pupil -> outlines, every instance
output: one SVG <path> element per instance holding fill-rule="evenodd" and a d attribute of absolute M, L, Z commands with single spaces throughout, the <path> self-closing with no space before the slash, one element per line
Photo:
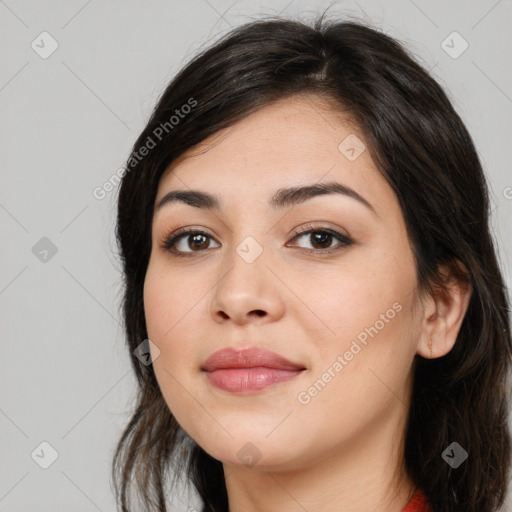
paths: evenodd
<path fill-rule="evenodd" d="M 313 243 L 315 243 L 319 242 L 322 246 L 326 245 L 327 247 L 330 245 L 330 237 L 333 236 L 328 233 L 324 233 L 319 232 L 311 234 L 314 236 L 315 242 Z M 326 241 L 329 243 L 325 244 Z M 323 242 L 322 243 L 322 239 L 324 239 Z M 328 239 L 326 240 L 325 239 L 326 237 Z"/>
<path fill-rule="evenodd" d="M 200 249 L 204 248 L 201 246 L 205 244 L 204 240 L 202 245 L 201 243 L 196 244 L 196 242 L 202 237 L 205 241 L 206 239 L 207 238 L 203 235 L 201 234 L 197 234 L 192 237 L 193 239 L 194 248 L 195 247 Z"/>

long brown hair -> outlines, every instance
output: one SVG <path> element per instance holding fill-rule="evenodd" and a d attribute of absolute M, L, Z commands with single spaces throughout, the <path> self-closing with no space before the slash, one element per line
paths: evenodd
<path fill-rule="evenodd" d="M 144 510 L 167 511 L 166 504 L 178 474 L 193 484 L 203 502 L 203 512 L 228 512 L 228 503 L 222 463 L 205 452 L 183 431 L 165 403 L 151 365 L 143 365 L 134 352 L 147 336 L 143 302 L 143 285 L 152 245 L 151 229 L 155 197 L 162 172 L 186 150 L 273 101 L 297 94 L 317 94 L 355 121 L 367 139 L 369 152 L 399 200 L 415 255 L 419 290 L 430 294 L 443 285 L 438 266 L 445 263 L 457 277 L 471 282 L 472 296 L 453 349 L 443 357 L 430 360 L 415 356 L 412 401 L 406 431 L 404 459 L 409 478 L 424 492 L 435 512 L 495 512 L 504 502 L 511 465 L 511 435 L 507 422 L 510 391 L 508 379 L 512 361 L 512 347 L 508 299 L 489 225 L 488 186 L 471 136 L 441 87 L 398 41 L 359 21 L 327 21 L 323 15 L 311 24 L 274 16 L 237 27 L 193 59 L 173 79 L 160 98 L 148 122 L 133 147 L 119 191 L 116 233 L 124 276 L 123 316 L 130 361 L 138 382 L 137 397 L 132 417 L 119 440 L 111 466 L 116 496 L 123 512 L 132 511 L 132 497 L 138 498 Z M 454 440 L 468 452 L 468 459 L 455 470 L 443 460 L 442 453 Z M 465 265 L 467 274 L 460 271 L 459 261 Z"/>

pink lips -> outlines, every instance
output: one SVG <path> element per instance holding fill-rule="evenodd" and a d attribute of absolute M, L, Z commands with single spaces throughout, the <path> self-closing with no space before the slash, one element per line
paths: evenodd
<path fill-rule="evenodd" d="M 273 352 L 258 348 L 251 348 L 239 350 L 227 348 L 216 352 L 209 357 L 201 367 L 210 383 L 217 388 L 234 393 L 246 393 L 260 390 L 276 383 L 287 381 L 301 374 L 305 367 L 288 360 Z"/>

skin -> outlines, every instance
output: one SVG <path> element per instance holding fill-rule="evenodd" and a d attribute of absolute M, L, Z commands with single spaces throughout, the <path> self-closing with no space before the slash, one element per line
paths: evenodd
<path fill-rule="evenodd" d="M 412 383 L 414 357 L 430 357 L 429 339 L 432 343 L 432 357 L 441 357 L 452 349 L 469 301 L 469 291 L 454 281 L 449 290 L 435 297 L 419 295 L 413 253 L 398 200 L 378 171 L 367 149 L 351 162 L 337 147 L 351 133 L 364 142 L 364 136 L 352 123 L 315 96 L 294 96 L 267 106 L 217 134 L 173 162 L 160 181 L 155 204 L 171 189 L 198 189 L 220 196 L 223 206 L 218 213 L 175 202 L 155 212 L 152 228 L 152 250 L 144 286 L 144 304 L 149 338 L 161 351 L 152 364 L 166 403 L 184 430 L 209 454 L 223 463 L 231 512 L 275 511 L 400 512 L 416 489 L 403 470 L 402 449 Z M 210 386 L 199 367 L 211 353 L 227 346 L 267 348 L 307 368 L 298 377 L 249 395 L 235 395 Z M 371 203 L 376 213 L 352 198 L 337 194 L 319 196 L 275 211 L 267 203 L 279 188 L 336 181 L 352 188 Z M 338 373 L 331 369 L 366 327 L 373 326 L 397 302 L 402 308 L 364 346 Z M 186 234 L 174 248 L 188 253 L 182 259 L 162 247 L 166 236 L 184 226 L 205 230 L 211 236 L 197 242 Z M 334 236 L 321 244 L 308 233 L 295 238 L 295 229 L 312 223 L 317 231 L 330 227 L 354 242 L 345 248 Z M 235 250 L 250 235 L 264 251 L 249 264 Z M 297 399 L 330 369 L 335 376 L 306 404 Z M 253 443 L 241 453 L 254 455 L 255 465 L 236 455 L 247 442 Z M 339 249 L 328 254 L 322 253 L 322 247 Z"/>

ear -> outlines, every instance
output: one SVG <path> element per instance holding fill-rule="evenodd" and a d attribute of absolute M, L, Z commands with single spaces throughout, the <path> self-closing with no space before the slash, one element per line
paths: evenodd
<path fill-rule="evenodd" d="M 423 329 L 418 344 L 417 354 L 428 359 L 442 357 L 452 350 L 468 307 L 472 291 L 471 285 L 452 273 L 448 265 L 443 265 L 438 269 L 447 290 L 436 287 L 436 292 L 434 296 L 430 295 L 424 301 L 424 308 Z M 467 268 L 457 259 L 456 264 L 463 273 L 469 276 Z"/>

